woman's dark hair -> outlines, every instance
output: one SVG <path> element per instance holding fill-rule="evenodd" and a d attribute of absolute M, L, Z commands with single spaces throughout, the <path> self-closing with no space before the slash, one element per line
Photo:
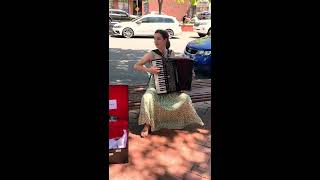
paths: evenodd
<path fill-rule="evenodd" d="M 169 35 L 167 31 L 159 29 L 154 32 L 157 33 L 161 34 L 161 35 L 163 39 L 167 39 L 166 45 L 166 49 L 169 49 L 170 47 Z"/>

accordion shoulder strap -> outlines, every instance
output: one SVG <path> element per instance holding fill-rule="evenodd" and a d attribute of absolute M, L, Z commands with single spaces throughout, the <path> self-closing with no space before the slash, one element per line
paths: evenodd
<path fill-rule="evenodd" d="M 162 57 L 164 57 L 162 53 L 157 49 L 156 49 L 152 50 L 152 51 Z M 171 55 L 172 51 L 173 50 L 169 49 L 168 50 L 167 58 Z M 153 75 L 152 73 L 149 77 L 147 85 L 148 87 L 151 78 Z"/>
<path fill-rule="evenodd" d="M 153 52 L 164 58 L 164 55 L 158 50 L 160 49 L 155 49 L 151 51 L 153 51 Z M 167 58 L 170 57 L 170 56 L 172 52 L 171 48 L 170 50 L 169 48 L 168 51 Z"/>

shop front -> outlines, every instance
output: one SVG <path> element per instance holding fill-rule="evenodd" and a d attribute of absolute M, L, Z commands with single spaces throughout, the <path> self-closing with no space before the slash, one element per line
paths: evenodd
<path fill-rule="evenodd" d="M 109 0 L 109 8 L 112 9 L 120 9 L 129 13 L 129 14 L 138 15 L 142 15 L 142 5 L 143 1 L 141 0 Z"/>

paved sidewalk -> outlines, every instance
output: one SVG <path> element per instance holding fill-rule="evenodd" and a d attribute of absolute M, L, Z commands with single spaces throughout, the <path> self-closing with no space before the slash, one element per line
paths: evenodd
<path fill-rule="evenodd" d="M 143 127 L 137 125 L 137 119 L 139 110 L 130 111 L 129 114 L 129 152 L 129 163 L 125 164 L 115 164 L 109 165 L 109 179 L 114 180 L 190 180 L 211 179 L 210 167 L 211 165 L 211 101 L 194 103 L 195 108 L 205 124 L 203 127 L 188 127 L 183 130 L 163 130 L 153 133 L 146 138 L 140 138 L 140 132 Z"/>

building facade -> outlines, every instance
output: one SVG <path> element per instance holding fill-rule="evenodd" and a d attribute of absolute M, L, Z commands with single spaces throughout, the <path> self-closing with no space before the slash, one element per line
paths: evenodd
<path fill-rule="evenodd" d="M 182 17 L 189 11 L 190 7 L 190 2 L 189 0 L 185 0 L 184 3 L 177 3 L 177 0 L 163 0 L 162 9 L 162 13 L 166 14 L 167 15 L 173 16 L 177 18 L 177 20 L 182 21 Z M 160 11 L 159 10 L 158 0 L 149 0 L 149 5 L 148 3 L 149 8 L 149 12 L 155 11 L 156 12 Z"/>
<path fill-rule="evenodd" d="M 140 15 L 142 14 L 142 0 L 109 0 L 109 8 L 112 9 L 120 9 L 125 11 L 129 13 L 129 14 Z"/>
<path fill-rule="evenodd" d="M 129 14 L 138 15 L 143 15 L 147 14 L 151 12 L 158 12 L 159 10 L 158 0 L 109 0 L 109 8 L 112 9 L 121 9 L 129 13 Z M 191 5 L 190 0 L 186 0 L 182 3 L 178 3 L 177 0 L 163 0 L 162 9 L 162 13 L 166 14 L 167 15 L 173 16 L 177 18 L 177 20 L 181 21 L 183 16 L 188 13 L 189 14 L 191 7 Z M 208 0 L 199 0 L 196 10 L 196 12 L 207 11 L 209 10 L 209 4 Z"/>

